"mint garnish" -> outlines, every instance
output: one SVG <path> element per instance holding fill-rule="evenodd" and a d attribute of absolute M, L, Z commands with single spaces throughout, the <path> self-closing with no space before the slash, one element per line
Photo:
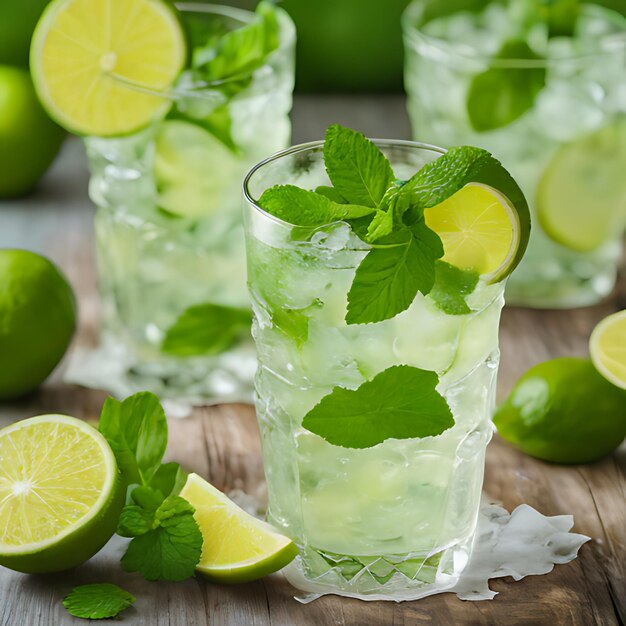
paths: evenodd
<path fill-rule="evenodd" d="M 120 402 L 110 397 L 106 399 L 100 415 L 99 430 L 106 438 L 114 453 L 123 478 L 129 484 L 149 484 L 159 468 L 167 445 L 168 432 L 165 414 L 157 396 L 149 392 L 142 392 L 131 396 Z"/>
<path fill-rule="evenodd" d="M 205 303 L 187 308 L 167 331 L 161 345 L 161 351 L 172 356 L 183 357 L 218 354 L 228 349 L 238 340 L 250 334 L 251 314 L 248 310 L 210 303 Z"/>
<path fill-rule="evenodd" d="M 195 509 L 189 502 L 178 496 L 170 496 L 161 501 L 161 494 L 144 487 L 138 487 L 131 495 L 133 503 L 124 508 L 118 526 L 118 534 L 127 537 L 133 537 L 121 562 L 123 569 L 130 572 L 139 572 L 148 581 L 158 580 L 181 581 L 192 576 L 200 559 L 202 550 L 202 536 L 193 515 Z"/>
<path fill-rule="evenodd" d="M 537 67 L 493 67 L 473 77 L 468 91 L 467 108 L 470 122 L 475 131 L 484 132 L 503 127 L 516 120 L 533 107 L 537 95 L 545 85 L 545 67 Z M 513 40 L 505 43 L 495 57 L 496 60 L 517 59 L 535 61 L 542 58 L 533 52 L 525 41 Z"/>
<path fill-rule="evenodd" d="M 324 150 L 324 159 L 328 175 L 335 189 L 351 203 L 371 207 L 377 207 L 394 179 L 393 171 L 389 162 L 376 145 L 359 132 L 336 125 L 332 125 L 327 128 Z"/>
<path fill-rule="evenodd" d="M 509 199 L 517 211 L 522 243 L 514 260 L 506 271 L 512 271 L 522 257 L 527 242 L 530 219 L 527 205 L 521 190 L 499 162 L 488 151 L 468 146 L 453 148 L 435 160 L 426 164 L 407 181 L 397 180 L 387 159 L 376 145 L 357 132 L 334 125 L 329 128 L 324 146 L 324 159 L 328 175 L 335 187 L 319 186 L 315 192 L 289 185 L 277 186 L 267 189 L 259 200 L 259 205 L 268 212 L 294 225 L 312 228 L 341 220 L 346 221 L 358 237 L 372 246 L 358 267 L 348 295 L 347 324 L 373 323 L 392 318 L 409 307 L 419 292 L 427 296 L 435 286 L 436 264 L 444 253 L 440 237 L 428 228 L 424 220 L 424 209 L 436 206 L 471 182 L 486 184 L 497 189 Z M 456 293 L 459 284 L 446 275 L 440 279 L 436 294 L 437 302 L 459 314 L 473 277 L 465 276 L 463 280 L 464 293 Z"/>
<path fill-rule="evenodd" d="M 473 292 L 478 283 L 479 275 L 475 272 L 463 270 L 442 261 L 438 261 L 435 266 L 435 283 L 429 295 L 441 310 L 450 315 L 461 315 L 468 314 L 472 311 L 466 302 L 465 297 Z"/>
<path fill-rule="evenodd" d="M 310 227 L 339 221 L 359 218 L 373 213 L 374 209 L 370 207 L 350 204 L 340 204 L 331 200 L 327 196 L 291 185 L 280 185 L 267 189 L 260 198 L 259 203 L 266 211 L 279 218 L 298 226 Z"/>
<path fill-rule="evenodd" d="M 305 417 L 302 424 L 304 428 L 320 436 L 333 445 L 351 448 L 366 448 L 374 446 L 390 438 L 407 439 L 436 436 L 453 426 L 454 420 L 447 401 L 435 390 L 440 377 L 434 372 L 403 365 L 389 367 L 354 391 L 336 387 L 315 406 Z"/>
<path fill-rule="evenodd" d="M 425 225 L 423 221 L 412 227 L 405 227 L 378 241 L 358 267 L 348 295 L 348 306 L 346 320 L 347 324 L 359 324 L 376 322 L 391 318 L 408 308 L 416 297 L 418 290 L 427 295 L 433 286 L 435 278 L 434 261 L 443 255 L 443 248 L 440 238 Z"/>
<path fill-rule="evenodd" d="M 76 586 L 63 600 L 63 605 L 70 614 L 76 617 L 86 619 L 105 619 L 115 617 L 134 603 L 136 599 L 132 595 L 116 585 L 107 583 Z"/>
<path fill-rule="evenodd" d="M 110 397 L 105 401 L 100 417 L 99 430 L 106 438 L 114 453 L 125 484 L 134 487 L 130 493 L 131 503 L 124 507 L 118 523 L 118 534 L 133 538 L 122 560 L 122 567 L 128 571 L 139 571 L 147 580 L 182 580 L 192 575 L 201 556 L 202 534 L 193 516 L 194 508 L 178 495 L 186 479 L 186 473 L 175 463 L 161 464 L 168 439 L 168 429 L 165 414 L 158 398 L 150 392 L 142 392 L 126 398 L 122 403 Z"/>

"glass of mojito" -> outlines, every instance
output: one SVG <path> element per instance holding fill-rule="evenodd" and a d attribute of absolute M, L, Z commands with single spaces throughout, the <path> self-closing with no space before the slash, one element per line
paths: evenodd
<path fill-rule="evenodd" d="M 506 278 L 523 256 L 529 233 L 528 209 L 521 191 L 495 158 L 484 150 L 468 147 L 448 150 L 408 141 L 368 140 L 358 132 L 331 125 L 324 141 L 296 146 L 258 164 L 244 182 L 248 282 L 254 314 L 253 333 L 257 347 L 256 402 L 269 495 L 269 521 L 295 540 L 301 553 L 287 576 L 298 588 L 375 599 L 413 599 L 454 585 L 469 558 L 479 507 L 486 446 L 492 435 L 491 415 L 498 364 L 498 327 Z"/>
<path fill-rule="evenodd" d="M 83 135 L 91 171 L 89 193 L 97 208 L 95 220 L 104 355 L 119 362 L 130 389 L 149 389 L 166 398 L 251 400 L 256 360 L 250 330 L 251 316 L 245 281 L 245 256 L 241 209 L 241 182 L 246 172 L 259 158 L 289 145 L 294 66 L 295 29 L 286 12 L 268 2 L 261 2 L 255 12 L 203 3 L 170 5 L 158 0 L 55 1 L 40 23 L 33 45 L 40 96 L 65 126 Z M 79 91 L 79 105 L 73 106 L 65 91 Z M 84 72 L 92 83 L 73 84 Z M 76 67 L 79 54 L 85 56 L 85 68 Z M 80 27 L 63 37 L 78 22 Z"/>
<path fill-rule="evenodd" d="M 403 16 L 405 48 L 405 84 L 408 95 L 408 109 L 415 136 L 446 146 L 465 143 L 483 147 L 498 157 L 521 184 L 536 219 L 527 256 L 507 286 L 507 302 L 538 307 L 573 307 L 594 304 L 612 292 L 620 259 L 626 212 L 626 16 L 597 3 L 560 0 L 548 3 L 537 0 L 463 0 L 454 3 L 414 0 Z"/>

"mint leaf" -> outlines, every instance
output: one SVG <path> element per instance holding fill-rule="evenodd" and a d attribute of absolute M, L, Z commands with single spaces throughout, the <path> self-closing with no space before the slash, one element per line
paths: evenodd
<path fill-rule="evenodd" d="M 476 13 L 481 11 L 489 5 L 493 0 L 447 0 L 443 2 L 440 0 L 425 0 L 420 6 L 420 25 L 423 26 L 427 23 L 436 19 L 460 12 L 472 12 Z"/>
<path fill-rule="evenodd" d="M 309 318 L 302 310 L 298 310 L 283 308 L 277 308 L 272 313 L 272 323 L 288 337 L 291 339 L 300 347 L 305 343 L 308 338 L 308 328 Z"/>
<path fill-rule="evenodd" d="M 326 196 L 291 185 L 279 185 L 267 189 L 262 195 L 258 202 L 260 207 L 269 213 L 296 226 L 311 227 L 328 224 L 338 221 L 360 218 L 374 212 L 374 208 L 350 204 L 340 204 L 330 200 Z"/>
<path fill-rule="evenodd" d="M 172 356 L 183 357 L 219 354 L 232 346 L 238 339 L 248 335 L 251 322 L 251 314 L 248 310 L 210 303 L 206 303 L 188 307 L 167 331 L 161 345 L 161 351 Z"/>
<path fill-rule="evenodd" d="M 167 421 L 158 397 L 149 392 L 142 392 L 133 395 L 120 402 L 110 397 L 105 400 L 100 416 L 99 429 L 111 446 L 124 479 L 129 483 L 149 483 L 158 470 L 166 448 L 168 436 Z"/>
<path fill-rule="evenodd" d="M 322 185 L 315 188 L 315 193 L 322 195 L 326 197 L 330 200 L 336 203 L 341 204 L 348 204 L 348 202 L 334 187 Z"/>
<path fill-rule="evenodd" d="M 403 365 L 388 368 L 355 390 L 336 387 L 315 406 L 305 417 L 302 424 L 304 428 L 320 436 L 333 445 L 351 448 L 366 448 L 374 446 L 390 438 L 405 439 L 436 436 L 453 426 L 454 420 L 447 402 L 436 390 L 439 379 L 437 373 Z"/>
<path fill-rule="evenodd" d="M 439 308 L 449 315 L 461 315 L 470 313 L 471 311 L 464 298 L 473 292 L 479 280 L 479 274 L 475 272 L 463 270 L 442 261 L 437 261 L 435 265 L 436 276 L 434 285 L 429 295 L 435 302 Z"/>
<path fill-rule="evenodd" d="M 357 269 L 348 296 L 348 307 L 345 321 L 349 324 L 372 323 L 390 319 L 410 306 L 419 290 L 426 295 L 432 288 L 435 278 L 434 262 L 443 255 L 443 247 L 440 238 L 421 221 L 410 228 L 405 227 L 379 240 L 374 248 L 370 250 Z"/>
<path fill-rule="evenodd" d="M 503 127 L 516 120 L 532 107 L 536 97 L 544 86 L 546 71 L 544 67 L 493 67 L 473 77 L 469 88 L 467 102 L 468 115 L 473 129 L 479 132 L 484 132 Z M 507 59 L 537 60 L 541 58 L 533 52 L 525 41 L 513 40 L 505 43 L 494 60 Z"/>
<path fill-rule="evenodd" d="M 131 497 L 132 503 L 125 506 L 121 513 L 116 532 L 119 535 L 125 537 L 134 537 L 144 534 L 153 528 L 156 512 L 163 503 L 165 498 L 161 492 L 149 487 L 141 486 L 134 489 L 131 493 Z"/>
<path fill-rule="evenodd" d="M 77 586 L 63 599 L 63 605 L 70 614 L 76 617 L 86 619 L 105 619 L 115 617 L 134 603 L 136 599 L 130 594 L 116 585 L 107 583 Z"/>
<path fill-rule="evenodd" d="M 151 530 L 143 533 L 144 527 L 136 511 L 126 517 L 124 529 L 130 532 L 142 532 L 132 539 L 121 562 L 123 569 L 130 572 L 139 572 L 148 580 L 160 580 L 181 581 L 193 575 L 201 556 L 203 539 L 201 532 L 193 516 L 195 510 L 191 504 L 179 496 L 169 496 L 154 513 Z"/>
<path fill-rule="evenodd" d="M 172 495 L 179 495 L 186 482 L 188 475 L 177 463 L 171 462 L 161 465 L 151 480 L 149 486 L 158 491 L 165 497 Z"/>
<path fill-rule="evenodd" d="M 335 189 L 351 203 L 368 207 L 376 207 L 381 201 L 385 193 L 394 180 L 394 176 L 390 163 L 378 147 L 362 134 L 356 131 L 336 125 L 332 125 L 327 128 L 324 146 L 324 160 L 328 175 Z"/>

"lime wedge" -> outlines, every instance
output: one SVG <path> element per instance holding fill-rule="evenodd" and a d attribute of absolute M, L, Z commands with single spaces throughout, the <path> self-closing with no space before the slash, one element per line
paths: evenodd
<path fill-rule="evenodd" d="M 626 390 L 626 310 L 622 310 L 607 317 L 597 324 L 590 337 L 590 355 L 595 368 L 609 381 L 618 387 Z"/>
<path fill-rule="evenodd" d="M 111 136 L 127 134 L 138 130 L 165 113 L 171 103 L 158 93 L 167 90 L 177 78 L 186 60 L 185 38 L 175 8 L 164 0 L 54 0 L 43 13 L 35 30 L 31 45 L 30 64 L 32 76 L 39 98 L 49 114 L 61 125 L 72 132 L 100 136 Z"/>
<path fill-rule="evenodd" d="M 241 509 L 221 492 L 196 474 L 190 474 L 180 495 L 191 503 L 196 510 L 195 518 L 203 534 L 203 550 L 201 560 L 196 569 L 208 579 L 220 583 L 231 583 L 252 581 L 279 570 L 288 564 L 299 552 L 291 540 L 275 531 L 272 527 L 250 515 Z"/>
<path fill-rule="evenodd" d="M 31 573 L 59 571 L 75 567 L 95 554 L 114 533 L 124 501 L 125 491 L 121 484 L 114 455 L 104 437 L 95 429 L 81 420 L 62 415 L 43 415 L 20 421 L 0 431 L 0 564 L 15 570 Z"/>
<path fill-rule="evenodd" d="M 509 200 L 492 187 L 481 183 L 470 183 L 441 203 L 425 210 L 424 215 L 427 226 L 439 235 L 444 247 L 443 261 L 465 270 L 473 270 L 484 276 L 489 282 L 497 282 L 509 274 L 516 259 L 521 237 L 520 221 L 517 212 Z"/>
<path fill-rule="evenodd" d="M 220 211 L 227 207 L 236 206 L 239 199 L 239 181 L 243 178 L 245 166 L 224 144 L 200 126 L 181 120 L 168 120 L 160 124 L 155 140 L 155 177 L 158 190 L 158 202 L 160 207 L 176 215 L 189 218 L 196 218 Z"/>
<path fill-rule="evenodd" d="M 575 142 L 564 145 L 556 154 L 545 170 L 537 188 L 536 203 L 538 220 L 547 235 L 556 242 L 568 248 L 581 252 L 593 251 L 609 239 L 618 237 L 626 222 L 626 186 L 623 181 L 626 170 L 626 123 L 606 127 Z"/>

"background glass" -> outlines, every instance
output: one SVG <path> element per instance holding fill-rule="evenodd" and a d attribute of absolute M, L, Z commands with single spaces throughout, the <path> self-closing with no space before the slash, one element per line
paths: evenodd
<path fill-rule="evenodd" d="M 249 333 L 249 304 L 245 284 L 245 259 L 241 211 L 241 181 L 250 166 L 261 158 L 288 145 L 290 138 L 289 113 L 292 101 L 295 31 L 290 18 L 279 8 L 280 46 L 254 74 L 236 78 L 247 85 L 226 101 L 224 84 L 214 85 L 196 82 L 192 73 L 185 70 L 169 96 L 174 106 L 166 119 L 130 136 L 112 139 L 89 137 L 85 139 L 91 170 L 90 195 L 98 208 L 95 220 L 103 326 L 102 341 L 127 366 L 129 382 L 138 389 L 149 389 L 166 398 L 218 399 L 251 399 L 255 356 Z M 233 306 L 238 330 L 232 340 L 207 349 L 200 337 L 210 323 L 199 309 L 187 344 L 162 344 L 169 331 L 189 308 L 204 305 Z M 218 25 L 229 31 L 249 22 L 255 14 L 241 10 L 201 4 L 180 6 L 188 32 L 200 42 Z M 212 129 L 207 121 L 219 109 L 230 116 L 232 145 Z M 228 324 L 219 318 L 217 335 L 228 339 Z"/>
<path fill-rule="evenodd" d="M 507 302 L 540 307 L 569 307 L 593 304 L 609 294 L 614 286 L 626 214 L 626 57 L 626 19 L 617 13 L 595 5 L 583 5 L 574 37 L 555 37 L 544 41 L 541 28 L 528 31 L 529 47 L 546 46 L 545 58 L 494 58 L 505 42 L 518 36 L 513 10 L 524 3 L 488 3 L 483 12 L 458 12 L 434 19 L 430 13 L 433 3 L 417 0 L 406 11 L 403 18 L 405 46 L 405 85 L 408 96 L 408 108 L 414 135 L 445 146 L 464 144 L 482 146 L 499 158 L 521 186 L 534 212 L 533 229 L 527 254 L 507 286 Z M 528 97 L 535 81 L 543 82 L 529 109 L 515 119 L 501 127 L 477 130 L 468 111 L 478 75 L 482 77 L 482 92 L 474 93 L 474 109 L 494 98 L 489 88 L 500 92 L 510 86 L 509 99 Z M 489 70 L 493 81 L 483 78 Z"/>

